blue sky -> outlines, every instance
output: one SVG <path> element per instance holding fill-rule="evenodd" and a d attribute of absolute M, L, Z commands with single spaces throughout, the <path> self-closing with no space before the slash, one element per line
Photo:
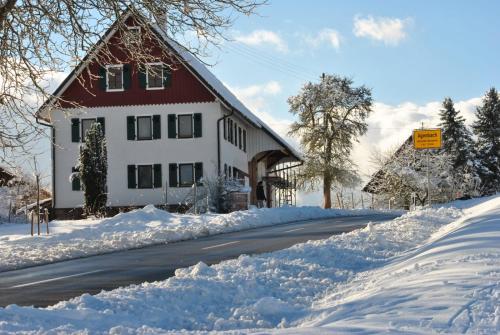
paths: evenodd
<path fill-rule="evenodd" d="M 272 0 L 258 10 L 259 16 L 238 17 L 228 34 L 233 40 L 222 44 L 220 49 L 213 49 L 207 61 L 216 65 L 210 69 L 227 85 L 258 115 L 284 136 L 292 119 L 285 99 L 297 93 L 306 81 L 317 80 L 322 72 L 348 76 L 354 79 L 356 85 L 364 84 L 372 89 L 375 102 L 374 111 L 368 122 L 370 129 L 353 151 L 353 159 L 358 163 L 362 176 L 368 176 L 372 170 L 367 163 L 370 150 L 375 148 L 383 150 L 402 142 L 422 121 L 427 126 L 436 126 L 440 102 L 447 96 L 452 97 L 469 122 L 473 121 L 475 108 L 486 90 L 493 85 L 500 89 L 500 25 L 498 21 L 500 2 L 492 1 L 344 1 L 318 0 L 312 1 Z M 49 156 L 43 165 L 48 169 Z"/>
<path fill-rule="evenodd" d="M 448 94 L 457 100 L 461 100 L 480 95 L 490 86 L 497 85 L 500 79 L 500 26 L 498 22 L 500 3 L 491 1 L 310 1 L 308 5 L 297 1 L 274 0 L 259 10 L 260 17 L 239 18 L 234 26 L 234 36 L 247 35 L 256 30 L 265 30 L 277 34 L 286 44 L 288 50 L 282 51 L 272 43 L 252 44 L 252 49 L 285 61 L 287 67 L 300 66 L 297 70 L 309 69 L 309 74 L 314 78 L 323 72 L 339 74 L 352 77 L 358 84 L 365 84 L 372 88 L 375 100 L 390 104 L 410 101 L 420 104 L 441 99 Z M 280 113 L 286 113 L 286 106 L 283 102 L 287 96 L 296 92 L 304 80 L 257 62 L 258 57 L 245 56 L 232 50 L 241 47 L 241 43 L 235 42 L 215 53 L 219 61 L 214 71 L 230 85 L 245 86 L 272 80 L 279 81 L 283 88 L 282 103 L 275 101 Z M 358 37 L 353 33 L 355 17 L 363 19 L 371 17 L 375 20 L 398 19 L 403 21 L 402 31 L 405 35 L 398 41 L 391 44 L 369 37 Z M 304 42 L 306 36 L 313 37 L 326 28 L 337 31 L 340 36 L 339 47 L 335 48 L 325 42 L 315 48 Z"/>

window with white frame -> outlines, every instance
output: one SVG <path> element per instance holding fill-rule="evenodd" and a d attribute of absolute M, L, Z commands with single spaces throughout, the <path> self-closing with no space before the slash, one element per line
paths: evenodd
<path fill-rule="evenodd" d="M 153 188 L 153 170 L 151 165 L 138 165 L 137 168 L 138 184 L 138 188 L 146 189 L 147 188 Z"/>
<path fill-rule="evenodd" d="M 147 64 L 147 89 L 162 89 L 164 88 L 163 81 L 163 64 L 161 63 L 154 63 L 150 64 Z"/>
<path fill-rule="evenodd" d="M 121 91 L 124 89 L 123 84 L 123 65 L 121 64 L 119 65 L 108 65 L 106 69 L 108 70 L 106 72 L 107 74 L 106 78 L 107 82 L 107 91 Z"/>
<path fill-rule="evenodd" d="M 82 137 L 81 137 L 83 142 L 84 141 L 87 133 L 93 124 L 97 122 L 95 118 L 91 119 L 82 119 L 81 122 L 81 126 L 82 130 L 81 133 Z"/>
<path fill-rule="evenodd" d="M 137 43 L 140 41 L 141 35 L 141 30 L 139 26 L 127 26 L 128 30 L 126 34 L 126 38 L 127 37 L 129 42 L 136 43 Z"/>
<path fill-rule="evenodd" d="M 194 177 L 193 164 L 179 164 L 179 183 L 181 187 L 185 187 L 192 186 L 194 182 Z"/>
<path fill-rule="evenodd" d="M 151 140 L 152 138 L 152 120 L 151 116 L 140 116 L 142 117 L 137 117 L 137 139 L 140 140 Z"/>
<path fill-rule="evenodd" d="M 178 115 L 178 137 L 181 138 L 189 138 L 193 137 L 193 115 L 191 114 L 187 114 L 183 115 Z"/>

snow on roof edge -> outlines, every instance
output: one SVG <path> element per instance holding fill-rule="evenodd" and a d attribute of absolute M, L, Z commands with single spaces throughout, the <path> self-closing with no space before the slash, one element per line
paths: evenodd
<path fill-rule="evenodd" d="M 190 52 L 175 41 L 167 36 L 163 30 L 156 25 L 152 25 L 153 29 L 160 34 L 160 35 L 197 73 L 219 94 L 234 108 L 255 124 L 271 134 L 275 138 L 298 159 L 302 159 L 302 154 L 299 152 L 251 111 L 232 93 L 230 89 L 225 86 L 208 68 Z"/>

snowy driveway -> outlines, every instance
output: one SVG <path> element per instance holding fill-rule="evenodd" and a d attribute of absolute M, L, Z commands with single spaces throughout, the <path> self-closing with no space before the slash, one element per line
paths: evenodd
<path fill-rule="evenodd" d="M 235 258 L 242 254 L 251 254 L 262 253 L 286 248 L 297 243 L 327 238 L 332 235 L 351 231 L 365 226 L 369 222 L 379 222 L 393 219 L 396 215 L 386 214 L 367 215 L 305 221 L 224 234 L 175 243 L 166 244 L 67 261 L 18 270 L 0 273 L 0 306 L 11 304 L 45 306 L 86 293 L 92 294 L 122 286 L 150 281 L 162 280 L 174 275 L 176 269 L 190 266 L 202 261 L 207 264 L 213 264 L 228 259 Z"/>

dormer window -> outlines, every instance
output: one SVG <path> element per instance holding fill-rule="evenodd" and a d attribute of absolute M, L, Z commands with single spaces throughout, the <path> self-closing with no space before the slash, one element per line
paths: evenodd
<path fill-rule="evenodd" d="M 164 76 L 163 72 L 164 66 L 162 63 L 150 63 L 152 64 L 147 64 L 147 89 L 150 90 L 159 89 L 163 89 L 164 87 Z"/>
<path fill-rule="evenodd" d="M 108 65 L 106 68 L 107 71 L 106 82 L 107 91 L 122 91 L 124 90 L 123 81 L 123 64 L 119 64 L 121 65 Z"/>

